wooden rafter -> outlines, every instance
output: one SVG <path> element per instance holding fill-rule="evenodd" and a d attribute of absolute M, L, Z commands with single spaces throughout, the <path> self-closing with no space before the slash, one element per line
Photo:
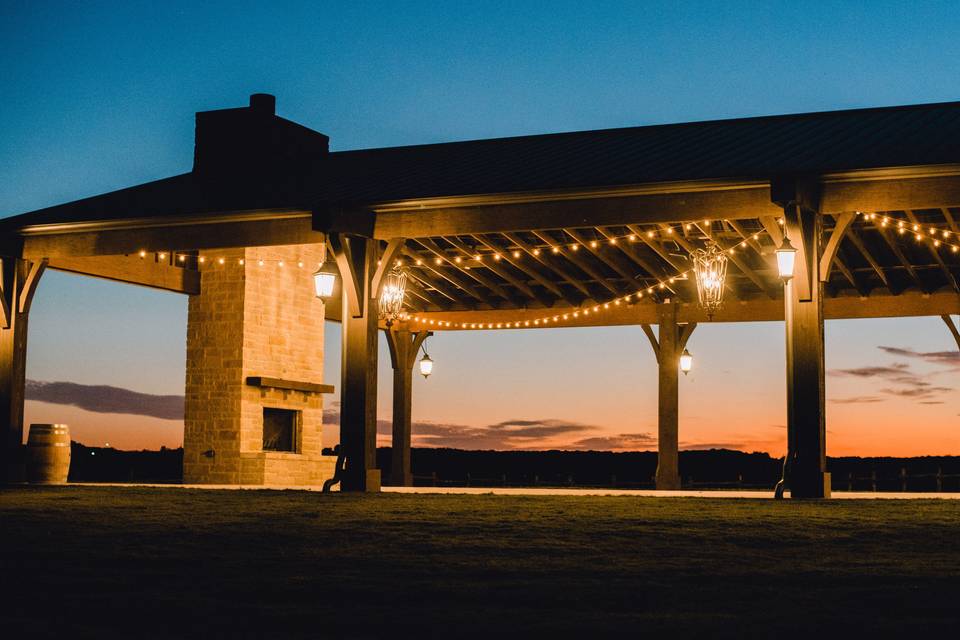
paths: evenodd
<path fill-rule="evenodd" d="M 421 283 L 424 287 L 429 287 L 438 294 L 446 298 L 453 303 L 460 303 L 464 301 L 453 292 L 447 290 L 447 286 L 445 286 L 444 281 L 431 275 L 427 270 L 420 268 L 408 270 L 408 276 L 413 278 Z"/>
<path fill-rule="evenodd" d="M 515 268 L 529 277 L 544 287 L 558 298 L 563 300 L 570 304 L 574 303 L 567 297 L 559 286 L 530 265 L 525 263 L 522 259 L 514 258 L 507 250 L 495 243 L 493 239 L 486 236 L 473 236 L 478 242 L 494 252 L 502 255 L 504 260 Z M 544 306 L 552 306 L 550 301 L 544 297 L 537 295 L 537 299 L 541 301 Z"/>
<path fill-rule="evenodd" d="M 941 212 L 949 226 L 954 233 L 960 233 L 960 230 L 952 214 L 949 209 L 944 207 L 940 209 Z"/>
<path fill-rule="evenodd" d="M 944 275 L 948 284 L 957 292 L 960 293 L 960 287 L 956 278 L 944 261 L 936 247 L 931 242 L 923 242 L 936 262 L 939 266 L 941 271 Z M 906 209 L 904 214 L 915 224 L 920 224 L 912 210 Z"/>
<path fill-rule="evenodd" d="M 844 276 L 848 281 L 858 292 L 862 296 L 866 296 L 868 292 L 866 288 L 862 285 L 851 270 L 847 266 L 838 254 L 834 258 L 834 264 L 837 268 Z"/>
<path fill-rule="evenodd" d="M 407 291 L 412 295 L 422 300 L 426 303 L 442 309 L 444 307 L 431 295 L 430 295 L 419 281 L 415 280 L 415 276 L 408 270 L 407 288 Z"/>
<path fill-rule="evenodd" d="M 636 225 L 628 224 L 627 228 L 633 233 L 647 246 L 652 250 L 673 269 L 679 273 L 686 271 L 687 267 L 672 256 L 651 238 L 648 238 L 647 233 Z M 684 227 L 684 236 L 686 236 L 686 227 Z"/>
<path fill-rule="evenodd" d="M 535 248 L 523 240 L 518 234 L 509 232 L 503 235 L 519 249 L 532 257 L 551 270 L 569 284 L 581 292 L 587 298 L 591 298 L 592 294 L 579 278 L 572 274 L 561 265 L 558 260 L 551 260 L 552 246 L 551 244 L 551 252 L 534 252 Z"/>
<path fill-rule="evenodd" d="M 487 268 L 512 285 L 519 291 L 531 299 L 543 301 L 530 286 L 525 282 L 517 278 L 506 268 L 500 265 L 495 259 L 490 262 L 484 263 Z M 466 255 L 470 253 L 470 247 L 455 237 L 443 237 L 446 241 Z M 479 243 L 474 237 L 473 241 Z"/>
<path fill-rule="evenodd" d="M 414 261 L 420 260 L 424 269 L 429 270 L 475 299 L 491 306 L 495 306 L 491 298 L 484 293 L 478 290 L 466 280 L 462 273 L 459 269 L 448 269 L 442 268 L 442 265 L 436 265 L 428 258 L 426 259 L 407 247 L 403 253 Z"/>
<path fill-rule="evenodd" d="M 667 274 L 658 266 L 654 266 L 645 259 L 637 250 L 635 244 L 628 241 L 616 240 L 617 236 L 604 227 L 597 227 L 597 231 L 609 241 L 616 241 L 616 246 L 635 264 L 646 271 L 651 277 L 661 282 L 666 283 L 666 288 L 668 289 L 679 298 L 682 297 L 677 287 L 673 286 L 671 282 L 672 276 Z"/>
<path fill-rule="evenodd" d="M 515 302 L 507 292 L 498 284 L 484 274 L 480 269 L 474 268 L 466 269 L 455 263 L 454 267 L 458 269 L 464 275 L 473 279 L 500 297 L 510 302 Z M 435 256 L 447 259 L 445 252 L 431 239 L 426 238 L 424 239 L 417 239 L 417 242 Z M 461 243 L 458 245 L 453 243 L 452 239 L 444 239 L 461 253 L 461 257 L 465 257 L 469 261 L 474 261 L 475 253 L 471 253 L 467 247 Z"/>
<path fill-rule="evenodd" d="M 892 251 L 915 285 L 920 291 L 927 292 L 927 288 L 923 284 L 916 271 L 913 265 L 903 252 L 899 244 L 896 240 L 891 238 L 887 229 L 881 227 L 877 227 L 878 233 Z"/>
<path fill-rule="evenodd" d="M 858 234 L 853 228 L 849 228 L 847 232 L 847 236 L 851 242 L 857 249 L 872 268 L 884 285 L 893 293 L 887 275 L 860 238 Z"/>
<path fill-rule="evenodd" d="M 742 240 L 747 242 L 750 247 L 754 250 L 759 258 L 765 261 L 767 257 L 764 253 L 762 246 L 757 238 L 752 237 L 759 234 L 749 234 L 740 223 L 735 220 L 724 220 L 723 222 L 731 228 L 740 236 Z"/>
<path fill-rule="evenodd" d="M 579 253 L 581 252 L 571 250 L 565 254 L 568 259 L 590 277 L 616 296 L 621 295 L 625 288 L 617 286 L 606 277 L 598 271 L 585 259 Z M 538 231 L 533 231 L 534 235 L 549 246 L 554 246 L 558 244 L 556 241 L 544 232 Z"/>
<path fill-rule="evenodd" d="M 574 240 L 582 245 L 593 255 L 617 273 L 629 284 L 634 284 L 636 281 L 636 274 L 631 272 L 631 269 L 608 253 L 591 246 L 588 240 L 581 235 L 578 231 L 569 228 L 562 230 Z"/>

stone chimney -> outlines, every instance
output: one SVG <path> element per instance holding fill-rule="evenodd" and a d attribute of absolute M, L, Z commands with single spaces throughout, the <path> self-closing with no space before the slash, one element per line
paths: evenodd
<path fill-rule="evenodd" d="M 194 173 L 201 176 L 217 178 L 242 177 L 267 174 L 283 175 L 302 170 L 321 160 L 329 151 L 329 138 L 323 134 L 277 116 L 275 96 L 263 93 L 251 94 L 248 107 L 225 109 L 196 113 Z"/>

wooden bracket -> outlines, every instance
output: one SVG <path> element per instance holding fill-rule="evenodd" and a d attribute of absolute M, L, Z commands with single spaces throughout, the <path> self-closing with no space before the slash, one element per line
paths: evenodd
<path fill-rule="evenodd" d="M 940 316 L 949 329 L 955 340 L 957 342 L 958 350 L 960 350 L 960 328 L 958 328 L 958 325 L 955 325 L 950 315 L 945 314 Z"/>
<path fill-rule="evenodd" d="M 682 352 L 685 348 L 688 341 L 697 326 L 697 322 L 691 322 L 684 325 L 680 335 L 678 350 Z"/>
<path fill-rule="evenodd" d="M 24 314 L 28 313 L 35 293 L 41 277 L 49 262 L 46 257 L 41 260 L 29 263 L 28 272 L 22 289 L 19 293 L 18 307 L 19 313 Z"/>
<path fill-rule="evenodd" d="M 387 274 L 404 247 L 405 239 L 401 238 L 394 238 L 389 240 L 373 277 L 371 289 L 373 297 L 379 298 L 382 288 L 385 275 Z"/>
<path fill-rule="evenodd" d="M 15 306 L 15 302 L 13 298 L 16 287 L 14 269 L 9 268 L 8 264 L 9 259 L 0 258 L 0 319 L 2 328 L 6 329 L 10 328 L 12 319 L 11 312 Z"/>
<path fill-rule="evenodd" d="M 819 269 L 819 277 L 822 282 L 828 282 L 834 261 L 836 256 L 841 242 L 852 222 L 855 220 L 856 214 L 852 212 L 846 212 L 836 216 L 836 224 L 829 238 L 820 258 Z"/>
<path fill-rule="evenodd" d="M 434 334 L 430 331 L 411 332 L 407 329 L 392 328 L 385 331 L 393 369 L 412 369 L 416 361 L 416 356 L 424 340 Z"/>
<path fill-rule="evenodd" d="M 349 236 L 344 236 L 338 233 L 330 233 L 327 238 L 342 279 L 342 295 L 346 297 L 349 307 L 349 311 L 352 317 L 362 317 L 366 305 L 365 300 L 366 296 L 364 258 L 364 250 L 357 256 Z"/>
<path fill-rule="evenodd" d="M 658 340 L 652 329 L 651 325 L 647 324 L 641 324 L 641 327 L 650 342 L 654 352 L 658 365 L 660 361 L 660 348 Z"/>
<path fill-rule="evenodd" d="M 769 216 L 761 216 L 760 221 L 769 236 L 777 248 L 779 248 L 783 241 L 783 232 L 775 217 Z"/>

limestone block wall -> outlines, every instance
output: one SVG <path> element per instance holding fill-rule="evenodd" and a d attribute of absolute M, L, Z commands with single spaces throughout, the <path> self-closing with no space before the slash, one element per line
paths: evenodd
<path fill-rule="evenodd" d="M 317 484 L 332 476 L 335 458 L 321 455 L 323 398 L 320 394 L 247 385 L 249 376 L 315 383 L 323 383 L 324 304 L 314 296 L 312 274 L 325 257 L 323 244 L 204 251 L 201 268 L 201 293 L 190 300 L 188 318 L 184 461 L 184 482 L 191 483 L 294 485 Z M 263 451 L 263 408 L 299 410 L 295 452 Z"/>

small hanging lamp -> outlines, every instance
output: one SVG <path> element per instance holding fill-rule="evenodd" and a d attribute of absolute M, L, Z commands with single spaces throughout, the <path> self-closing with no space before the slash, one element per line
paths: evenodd
<path fill-rule="evenodd" d="M 780 247 L 775 251 L 777 260 L 778 272 L 779 276 L 785 283 L 791 279 L 794 275 L 795 261 L 797 251 L 795 247 L 794 248 L 785 234 L 783 241 Z"/>
<path fill-rule="evenodd" d="M 691 371 L 693 363 L 693 358 L 691 353 L 685 348 L 680 357 L 679 362 L 679 366 L 681 371 L 686 375 Z"/>

